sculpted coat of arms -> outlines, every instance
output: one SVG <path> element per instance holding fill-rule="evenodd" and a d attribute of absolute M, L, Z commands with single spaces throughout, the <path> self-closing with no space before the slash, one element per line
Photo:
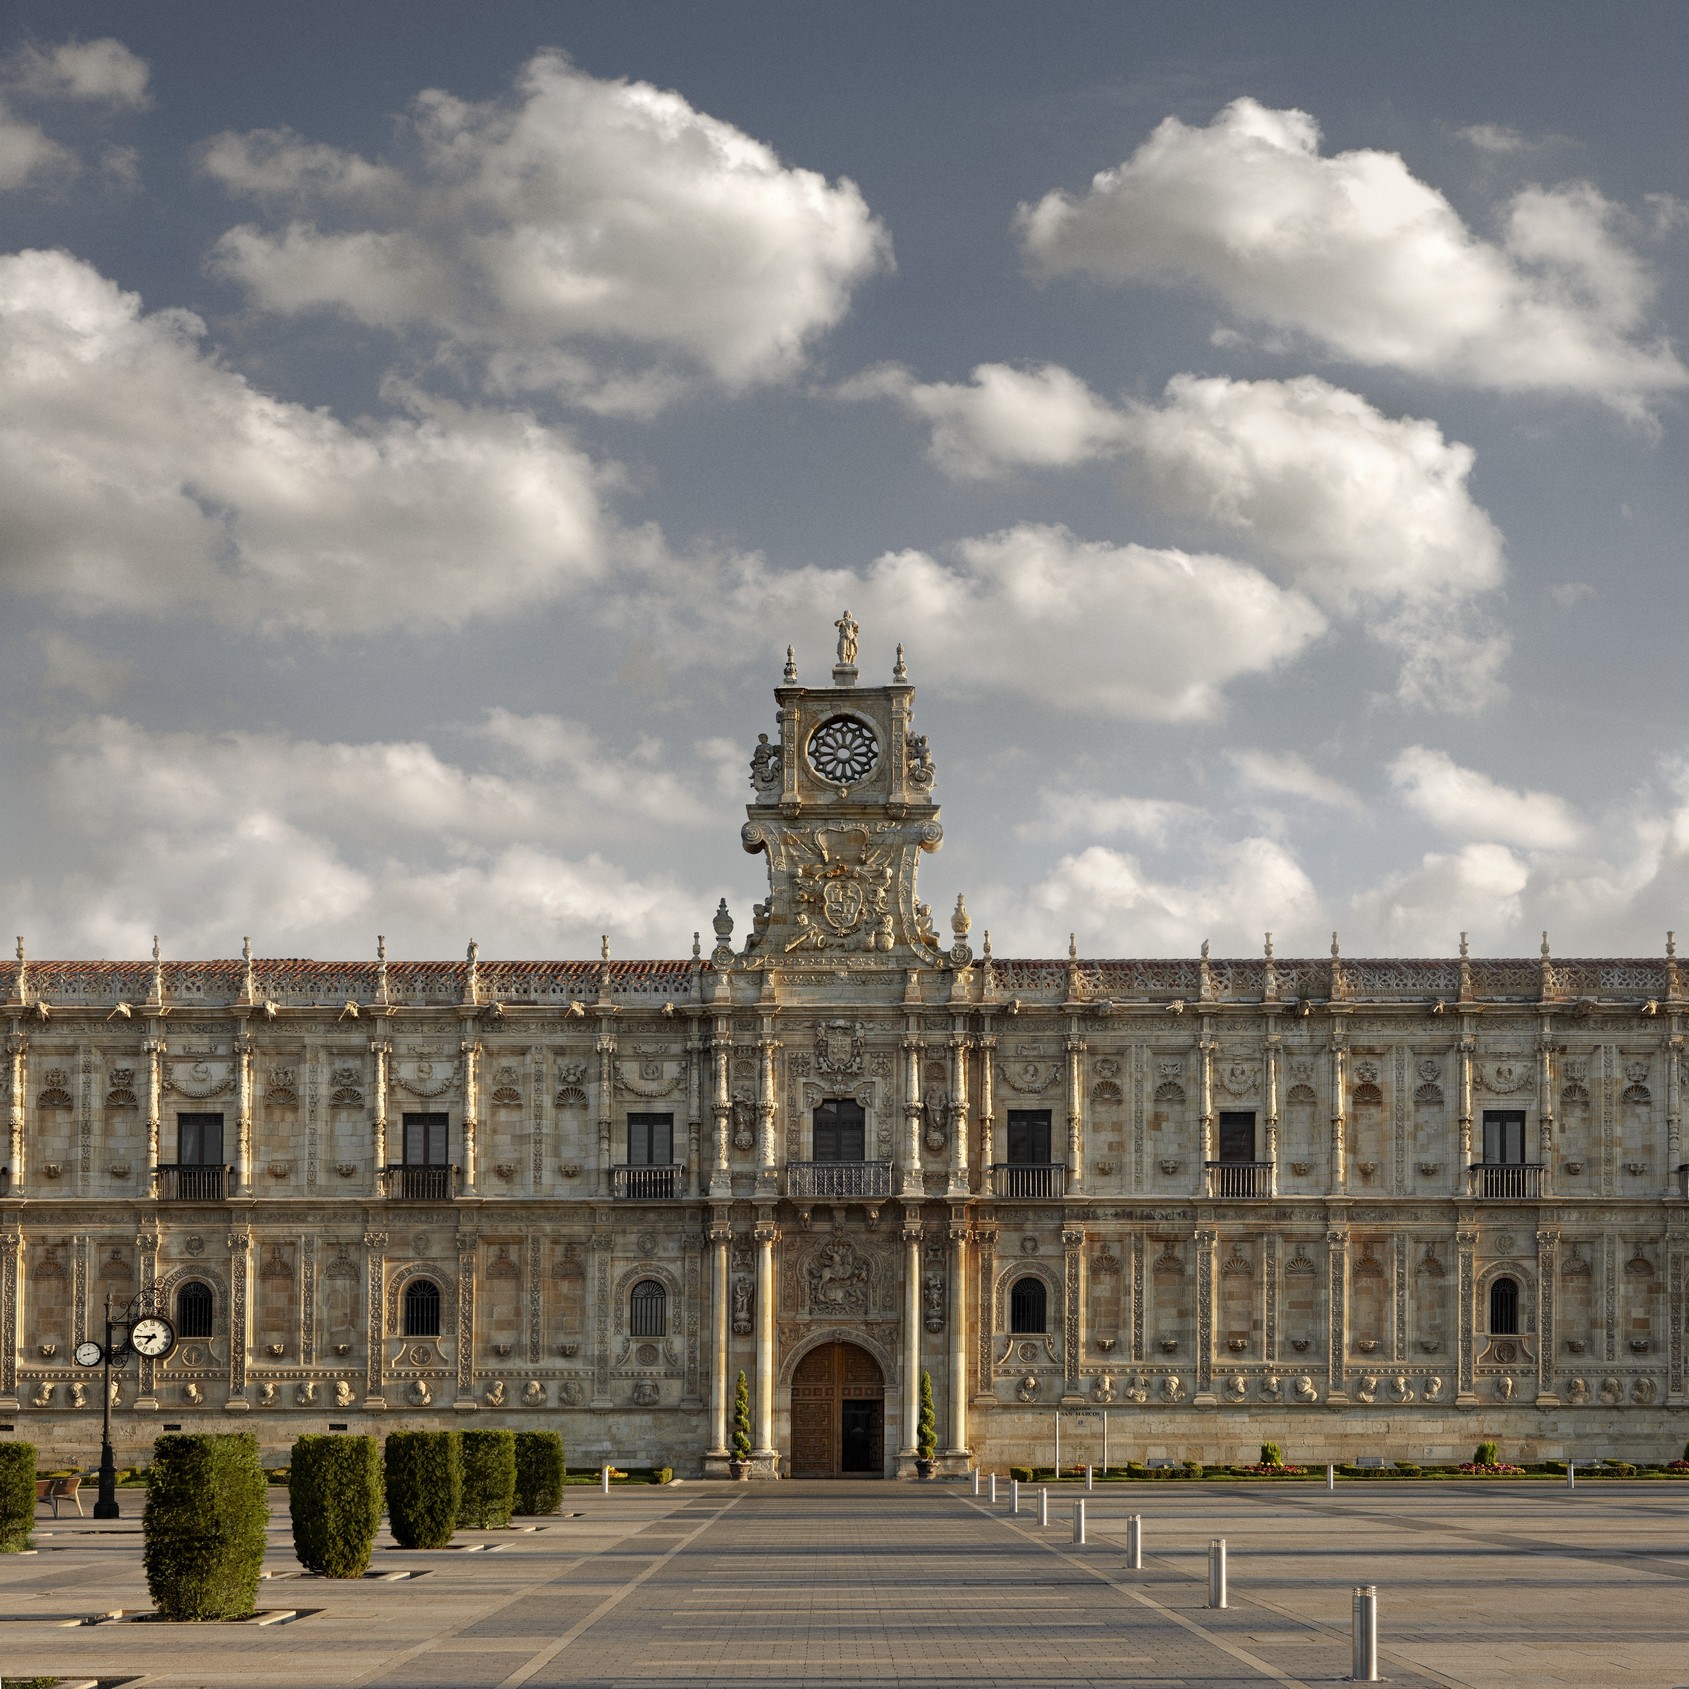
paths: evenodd
<path fill-rule="evenodd" d="M 864 1063 L 863 1040 L 864 1025 L 859 1021 L 841 1020 L 819 1022 L 816 1029 L 816 1070 L 819 1074 L 836 1075 L 853 1075 L 861 1073 Z"/>

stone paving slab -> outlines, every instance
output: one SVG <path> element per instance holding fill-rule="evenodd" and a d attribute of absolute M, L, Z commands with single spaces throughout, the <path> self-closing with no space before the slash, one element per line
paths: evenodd
<path fill-rule="evenodd" d="M 1089 1497 L 1089 1545 L 1071 1544 L 1072 1485 L 1052 1490 L 1050 1526 L 1037 1526 L 1036 1494 L 1018 1519 L 954 1486 L 785 1483 L 570 1492 L 568 1517 L 531 1532 L 462 1534 L 482 1551 L 403 1552 L 382 1537 L 374 1567 L 426 1574 L 395 1582 L 322 1580 L 301 1576 L 277 1494 L 259 1607 L 306 1614 L 270 1628 L 117 1623 L 59 1629 L 74 1616 L 146 1607 L 138 1521 L 41 1521 L 37 1556 L 0 1558 L 0 1676 L 58 1673 L 129 1679 L 150 1689 L 519 1689 L 646 1689 L 669 1683 L 741 1689 L 843 1689 L 872 1684 L 1076 1689 L 1083 1685 L 1330 1685 L 1348 1673 L 1350 1589 L 1358 1582 L 1379 1585 L 1383 1675 L 1394 1684 L 1508 1689 L 1564 1684 L 1652 1689 L 1688 1682 L 1689 1513 L 1673 1489 L 1608 1483 L 1575 1493 L 1537 1485 L 1349 1485 L 1336 1491 L 1225 1485 L 1102 1486 Z M 1220 1613 L 1206 1609 L 1206 1545 L 1214 1536 L 1228 1540 L 1232 1605 Z M 1125 1515 L 1145 1518 L 1145 1570 L 1124 1570 Z"/>

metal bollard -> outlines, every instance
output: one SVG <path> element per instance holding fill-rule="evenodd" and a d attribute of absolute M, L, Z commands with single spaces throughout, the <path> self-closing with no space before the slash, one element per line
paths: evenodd
<path fill-rule="evenodd" d="M 1355 1586 L 1353 1596 L 1353 1640 L 1351 1681 L 1378 1682 L 1377 1639 L 1377 1598 L 1375 1586 Z"/>
<path fill-rule="evenodd" d="M 1075 1504 L 1073 1519 L 1073 1542 L 1077 1545 L 1085 1545 L 1087 1540 L 1086 1533 L 1086 1502 L 1082 1499 L 1078 1499 Z"/>
<path fill-rule="evenodd" d="M 1212 1539 L 1209 1549 L 1209 1576 L 1208 1607 L 1218 1609 L 1226 1609 L 1227 1603 L 1226 1539 Z"/>
<path fill-rule="evenodd" d="M 1040 1527 L 1047 1527 L 1049 1522 L 1048 1513 L 1048 1489 L 1040 1487 L 1039 1520 Z"/>
<path fill-rule="evenodd" d="M 601 1492 L 607 1497 L 610 1493 L 610 1482 L 611 1466 L 607 1464 L 601 1468 Z"/>
<path fill-rule="evenodd" d="M 1333 1464 L 1328 1463 L 1326 1471 L 1326 1489 L 1333 1492 L 1335 1488 L 1335 1469 Z"/>
<path fill-rule="evenodd" d="M 977 1469 L 973 1472 L 973 1478 L 972 1489 L 974 1497 L 978 1497 L 981 1492 L 981 1475 Z"/>
<path fill-rule="evenodd" d="M 1142 1570 L 1143 1536 L 1141 1515 L 1132 1515 L 1127 1518 L 1127 1570 L 1137 1571 Z"/>
<path fill-rule="evenodd" d="M 997 1503 L 997 1474 L 991 1473 L 988 1479 L 989 1488 L 988 1493 L 989 1502 L 994 1507 Z"/>
<path fill-rule="evenodd" d="M 1094 1467 L 1088 1464 L 1085 1469 L 1085 1481 L 1087 1492 L 1093 1490 L 1094 1486 Z"/>
<path fill-rule="evenodd" d="M 1567 1466 L 1567 1487 L 1570 1491 L 1575 1488 L 1575 1461 L 1568 1459 Z"/>
<path fill-rule="evenodd" d="M 1019 1484 L 1019 1479 L 1010 1479 L 1010 1514 L 1016 1516 L 1020 1513 Z"/>

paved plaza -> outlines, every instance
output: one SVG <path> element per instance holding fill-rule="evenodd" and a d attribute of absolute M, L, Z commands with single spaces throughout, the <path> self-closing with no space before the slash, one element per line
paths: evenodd
<path fill-rule="evenodd" d="M 168 1626 L 122 1619 L 76 1624 L 98 1614 L 149 1609 L 141 1569 L 140 1492 L 125 1492 L 123 1521 L 43 1520 L 36 1556 L 0 1558 L 0 1676 L 62 1675 L 167 1688 L 369 1686 L 373 1689 L 507 1689 L 552 1686 L 923 1684 L 1004 1685 L 1334 1683 L 1348 1674 L 1350 1590 L 1359 1582 L 1380 1588 L 1381 1676 L 1395 1684 L 1664 1686 L 1689 1683 L 1689 1495 L 1676 1486 L 1593 1482 L 1572 1494 L 1544 1484 L 1351 1484 L 1332 1494 L 1311 1486 L 1113 1485 L 1092 1493 L 1087 1546 L 1072 1544 L 1073 1485 L 1052 1492 L 1049 1527 L 1039 1528 L 1035 1489 L 1018 1519 L 953 1485 L 788 1483 L 570 1490 L 567 1514 L 527 1530 L 463 1533 L 448 1551 L 401 1551 L 383 1534 L 370 1579 L 350 1584 L 303 1576 L 293 1557 L 281 1492 L 277 1492 L 261 1609 L 299 1616 L 266 1625 Z M 1217 1536 L 1229 1543 L 1231 1606 L 1206 1608 L 1206 1545 Z M 1145 1569 L 1125 1571 L 1125 1516 L 1144 1515 Z"/>

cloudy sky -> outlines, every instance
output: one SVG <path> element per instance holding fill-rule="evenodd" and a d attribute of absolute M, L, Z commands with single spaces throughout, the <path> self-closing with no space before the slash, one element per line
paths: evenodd
<path fill-rule="evenodd" d="M 1680 4 L 988 4 L 727 5 L 297 0 L 275 7 L 11 0 L 0 39 L 0 904 L 38 956 L 225 955 L 368 956 L 380 930 L 394 956 L 508 955 L 683 954 L 723 894 L 744 920 L 764 873 L 738 846 L 747 764 L 789 641 L 805 678 L 825 679 L 839 609 L 861 620 L 864 679 L 885 678 L 903 641 L 937 762 L 948 842 L 922 875 L 936 909 L 962 891 L 999 952 L 1133 954 L 1323 950 L 1335 926 L 1349 954 L 1448 953 L 1463 927 L 1481 952 L 1652 954 L 1689 918 L 1689 476 L 1689 132 L 1681 119 L 1689 14 Z"/>

